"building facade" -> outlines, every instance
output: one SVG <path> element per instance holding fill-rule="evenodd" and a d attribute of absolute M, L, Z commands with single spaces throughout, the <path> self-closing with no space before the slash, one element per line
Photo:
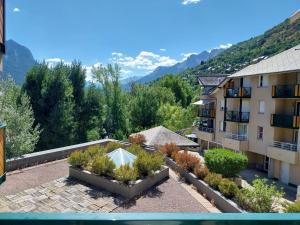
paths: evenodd
<path fill-rule="evenodd" d="M 198 137 L 199 143 L 203 149 L 210 148 L 216 144 L 228 149 L 239 152 L 243 152 L 249 157 L 249 166 L 257 169 L 266 171 L 270 177 L 275 178 L 287 184 L 300 185 L 300 157 L 299 153 L 300 147 L 299 127 L 300 123 L 300 45 L 261 61 L 257 64 L 251 65 L 236 73 L 229 76 L 215 88 L 208 93 L 202 94 L 203 103 L 199 108 L 199 121 L 195 130 Z"/>

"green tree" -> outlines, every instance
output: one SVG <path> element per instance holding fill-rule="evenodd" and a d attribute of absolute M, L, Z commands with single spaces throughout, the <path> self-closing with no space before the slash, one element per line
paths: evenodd
<path fill-rule="evenodd" d="M 121 89 L 120 82 L 120 68 L 116 63 L 114 66 L 109 64 L 107 67 L 100 66 L 98 67 L 94 67 L 92 71 L 96 80 L 101 84 L 103 90 L 104 96 L 105 106 L 106 104 L 105 111 L 105 120 L 104 124 L 107 134 L 116 138 L 120 139 L 124 138 L 127 132 L 127 123 L 126 116 L 127 118 L 125 103 L 124 95 Z"/>
<path fill-rule="evenodd" d="M 132 130 L 133 131 L 137 131 L 140 129 L 148 128 L 156 124 L 157 120 L 156 115 L 160 105 L 160 100 L 158 95 L 156 91 L 156 88 L 142 85 L 138 85 L 140 86 L 136 86 L 130 102 L 129 108 L 130 112 L 130 119 Z"/>
<path fill-rule="evenodd" d="M 166 105 L 161 105 L 157 113 L 158 120 L 159 124 L 161 124 L 171 130 L 175 131 L 186 128 L 191 126 L 194 119 L 194 114 L 192 108 L 189 108 L 185 109 L 180 106 L 175 105 L 165 104 Z"/>
<path fill-rule="evenodd" d="M 27 153 L 33 152 L 38 141 L 40 132 L 38 125 L 34 125 L 34 117 L 33 113 L 28 96 L 24 93 L 21 92 L 20 88 L 16 86 L 12 79 L 10 77 L 0 82 L 0 122 L 7 124 L 6 131 L 6 140 L 5 138 L 6 156 L 9 158 L 20 156 Z"/>
<path fill-rule="evenodd" d="M 93 84 L 91 84 L 88 88 L 87 93 L 85 99 L 82 116 L 82 130 L 85 130 L 85 140 L 90 141 L 92 141 L 100 139 L 103 135 L 103 97 L 99 89 Z"/>

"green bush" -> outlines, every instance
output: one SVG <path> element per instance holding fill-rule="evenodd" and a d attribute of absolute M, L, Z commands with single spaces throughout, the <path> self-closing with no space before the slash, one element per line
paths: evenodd
<path fill-rule="evenodd" d="M 92 172 L 98 175 L 112 176 L 113 174 L 113 170 L 115 169 L 115 165 L 113 161 L 107 156 L 96 156 L 92 161 L 91 168 Z"/>
<path fill-rule="evenodd" d="M 236 153 L 230 150 L 222 149 L 212 149 L 214 150 L 210 150 L 206 151 L 205 156 L 205 163 L 208 168 L 211 172 L 222 174 L 225 177 L 235 177 L 240 172 L 244 169 L 246 168 L 248 161 L 247 157 L 243 154 L 239 153 Z"/>
<path fill-rule="evenodd" d="M 206 178 L 205 177 L 209 174 L 209 171 L 207 167 L 205 166 L 201 166 L 200 164 L 198 165 L 194 168 L 194 173 L 197 177 L 198 178 L 202 180 Z"/>
<path fill-rule="evenodd" d="M 153 174 L 155 171 L 160 170 L 164 162 L 164 158 L 162 154 L 157 152 L 155 153 L 148 153 L 144 151 L 138 155 L 136 160 L 135 161 L 134 165 L 137 169 L 140 177 L 147 176 Z"/>
<path fill-rule="evenodd" d="M 87 165 L 89 161 L 89 155 L 85 152 L 80 151 L 76 151 L 74 152 L 69 156 L 68 161 L 70 164 L 71 165 L 75 167 L 83 167 L 87 166 Z"/>
<path fill-rule="evenodd" d="M 126 184 L 127 184 L 131 181 L 135 181 L 137 179 L 138 175 L 137 169 L 133 167 L 129 166 L 131 165 L 125 164 L 127 165 L 122 166 L 114 171 L 114 178 L 119 181 L 124 182 Z"/>
<path fill-rule="evenodd" d="M 218 187 L 220 191 L 225 197 L 229 198 L 233 198 L 238 191 L 239 190 L 238 187 L 235 182 L 229 180 L 225 178 L 223 178 L 218 186 Z"/>
<path fill-rule="evenodd" d="M 204 180 L 208 185 L 217 190 L 218 190 L 218 187 L 222 179 L 222 175 L 214 173 L 209 173 L 205 178 Z"/>
<path fill-rule="evenodd" d="M 279 206 L 280 205 L 280 201 L 284 194 L 282 190 L 279 191 L 274 184 L 268 184 L 266 179 L 255 179 L 253 182 L 253 186 L 251 187 L 242 189 L 236 196 L 236 201 L 241 207 L 247 211 L 261 213 L 276 212 L 275 208 Z"/>
<path fill-rule="evenodd" d="M 89 146 L 86 150 L 86 152 L 90 157 L 92 159 L 98 155 L 102 156 L 103 155 L 106 153 L 106 149 L 104 147 L 97 145 L 93 145 L 95 146 Z"/>
<path fill-rule="evenodd" d="M 289 213 L 300 213 L 300 202 L 296 202 L 294 203 L 288 203 L 284 205 L 284 212 Z"/>
<path fill-rule="evenodd" d="M 113 141 L 115 142 L 110 142 L 106 145 L 105 149 L 106 147 L 106 152 L 108 153 L 113 151 L 114 150 L 119 148 L 123 148 L 124 147 L 121 143 L 117 142 Z"/>
<path fill-rule="evenodd" d="M 137 144 L 133 144 L 126 150 L 129 152 L 137 156 L 138 155 L 142 152 L 146 151 L 139 145 Z"/>

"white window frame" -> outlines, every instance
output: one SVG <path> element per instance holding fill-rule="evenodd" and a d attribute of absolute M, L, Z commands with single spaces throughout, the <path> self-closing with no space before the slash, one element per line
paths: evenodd
<path fill-rule="evenodd" d="M 221 132 L 225 132 L 224 128 L 224 124 L 225 125 L 223 120 L 221 121 L 219 121 L 219 131 Z"/>
<path fill-rule="evenodd" d="M 258 83 L 258 87 L 262 88 L 267 87 L 268 87 L 269 83 L 269 80 L 267 75 L 259 75 Z"/>
<path fill-rule="evenodd" d="M 220 102 L 220 111 L 224 111 L 225 109 L 225 101 L 223 98 Z"/>

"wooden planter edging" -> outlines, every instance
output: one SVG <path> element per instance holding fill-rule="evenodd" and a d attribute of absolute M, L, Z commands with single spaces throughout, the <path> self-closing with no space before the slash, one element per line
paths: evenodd
<path fill-rule="evenodd" d="M 229 213 L 237 213 L 246 212 L 240 208 L 237 204 L 229 199 L 225 198 L 221 193 L 211 188 L 208 184 L 203 181 L 198 179 L 193 173 L 190 173 L 184 170 L 180 167 L 170 158 L 166 157 L 166 163 L 169 167 L 177 172 L 189 182 L 195 186 L 199 192 L 200 192 L 206 195 L 206 197 L 210 200 L 214 200 L 214 202 L 218 208 L 224 212 Z"/>
<path fill-rule="evenodd" d="M 112 193 L 118 194 L 128 199 L 132 198 L 140 194 L 166 178 L 170 177 L 169 176 L 169 167 L 163 167 L 163 169 L 150 176 L 149 176 L 142 180 L 137 180 L 134 184 L 130 185 L 126 185 L 115 180 L 110 180 L 104 177 L 99 176 L 88 171 L 83 170 L 70 166 L 69 169 L 69 176 L 77 179 L 92 185 L 99 188 L 106 190 Z"/>

